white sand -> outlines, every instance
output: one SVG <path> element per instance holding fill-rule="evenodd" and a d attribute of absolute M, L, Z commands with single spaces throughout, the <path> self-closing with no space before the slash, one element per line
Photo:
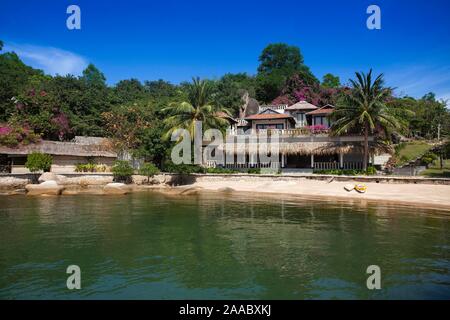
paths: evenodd
<path fill-rule="evenodd" d="M 345 185 L 352 182 L 332 182 L 304 179 L 300 179 L 293 181 L 276 181 L 260 180 L 254 179 L 250 181 L 244 179 L 232 181 L 226 179 L 211 181 L 200 179 L 191 186 L 199 187 L 209 190 L 217 190 L 225 188 L 230 188 L 236 191 L 252 193 L 268 193 L 298 195 L 313 197 L 333 197 L 345 199 L 362 199 L 420 205 L 420 207 L 436 207 L 450 209 L 450 185 L 416 184 L 364 183 L 367 187 L 367 193 L 361 194 L 354 190 L 349 192 L 344 189 Z"/>

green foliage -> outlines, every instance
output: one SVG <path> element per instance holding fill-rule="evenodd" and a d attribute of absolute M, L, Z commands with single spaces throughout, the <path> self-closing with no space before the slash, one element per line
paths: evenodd
<path fill-rule="evenodd" d="M 419 99 L 415 99 L 411 97 L 395 98 L 389 103 L 397 108 L 396 109 L 404 111 L 404 117 L 407 123 L 407 129 L 403 134 L 413 137 L 419 137 L 427 139 L 435 139 L 438 137 L 439 125 L 440 127 L 440 137 L 450 136 L 450 111 L 446 106 L 446 101 L 436 101 L 432 92 Z"/>
<path fill-rule="evenodd" d="M 139 174 L 142 175 L 147 176 L 148 178 L 152 177 L 160 172 L 160 171 L 153 163 L 149 162 L 145 163 L 144 163 L 139 170 Z"/>
<path fill-rule="evenodd" d="M 369 147 L 368 138 L 369 134 L 374 134 L 379 137 L 390 139 L 390 132 L 400 130 L 404 123 L 393 109 L 386 104 L 391 96 L 391 89 L 384 87 L 384 81 L 382 73 L 374 79 L 372 77 L 372 69 L 366 74 L 356 72 L 356 80 L 350 79 L 352 86 L 352 90 L 337 107 L 332 114 L 333 123 L 332 128 L 333 133 L 337 135 L 347 134 L 351 131 L 364 134 L 364 151 L 363 168 L 367 170 L 367 165 L 369 154 Z"/>
<path fill-rule="evenodd" d="M 35 172 L 42 171 L 46 172 L 50 171 L 50 170 L 52 163 L 52 156 L 50 155 L 37 152 L 32 152 L 34 153 L 28 154 L 26 164 L 25 162 L 25 167 L 31 171 L 31 172 Z"/>
<path fill-rule="evenodd" d="M 119 106 L 112 109 L 111 111 L 102 113 L 102 118 L 105 124 L 104 128 L 108 136 L 113 139 L 116 149 L 121 150 L 132 150 L 138 148 L 141 144 L 141 140 L 145 130 L 150 127 L 150 122 L 153 118 L 153 112 L 150 104 L 144 101 L 139 101 L 131 104 Z"/>
<path fill-rule="evenodd" d="M 90 86 L 97 86 L 99 87 L 106 86 L 106 79 L 103 73 L 96 67 L 95 67 L 92 63 L 87 66 L 85 70 L 83 70 L 81 79 L 87 84 Z"/>
<path fill-rule="evenodd" d="M 175 98 L 182 94 L 182 90 L 169 82 L 160 79 L 156 81 L 145 81 L 144 87 L 146 92 L 149 96 L 149 97 L 157 100 L 171 98 Z"/>
<path fill-rule="evenodd" d="M 111 170 L 114 176 L 114 181 L 128 183 L 132 181 L 131 177 L 134 173 L 134 169 L 131 166 L 128 161 L 120 160 L 116 160 L 118 161 L 115 161 L 113 166 Z"/>
<path fill-rule="evenodd" d="M 264 48 L 259 58 L 260 64 L 258 67 L 258 73 L 269 74 L 277 70 L 282 70 L 287 73 L 292 74 L 300 70 L 303 64 L 304 60 L 302 55 L 298 47 L 292 46 L 282 43 L 273 43 L 275 44 L 270 44 Z"/>
<path fill-rule="evenodd" d="M 14 52 L 7 52 L 0 55 L 0 121 L 7 121 L 14 109 L 13 97 L 17 97 L 24 89 L 28 84 L 32 77 L 44 77 L 43 72 L 40 70 L 35 69 L 24 64 Z"/>
<path fill-rule="evenodd" d="M 425 165 L 429 165 L 430 164 L 434 161 L 438 159 L 438 156 L 435 154 L 431 152 L 428 152 L 421 157 L 421 162 L 425 164 Z"/>
<path fill-rule="evenodd" d="M 231 174 L 238 173 L 241 171 L 225 168 L 215 167 L 217 168 L 209 168 L 205 171 L 208 173 L 215 174 Z"/>
<path fill-rule="evenodd" d="M 12 124 L 0 127 L 0 146 L 2 145 L 10 147 L 16 147 L 21 144 L 22 145 L 27 145 L 31 143 L 37 143 L 40 139 L 40 135 L 36 134 L 28 129 L 18 125 Z"/>
<path fill-rule="evenodd" d="M 242 98 L 246 93 L 250 97 L 255 97 L 256 93 L 256 83 L 254 78 L 244 73 L 239 73 L 235 74 L 227 73 L 222 78 L 215 82 L 214 92 L 213 93 L 215 102 L 220 106 L 229 110 L 234 117 L 238 117 L 240 108 L 244 103 Z"/>
<path fill-rule="evenodd" d="M 330 73 L 328 73 L 323 76 L 322 86 L 326 88 L 337 88 L 341 86 L 339 77 L 334 75 Z"/>
<path fill-rule="evenodd" d="M 396 165 L 401 165 L 410 161 L 416 159 L 425 153 L 433 147 L 425 141 L 413 141 L 411 142 L 406 142 L 398 144 L 395 148 L 395 153 L 398 160 Z"/>
<path fill-rule="evenodd" d="M 201 121 L 203 130 L 206 130 L 212 128 L 219 129 L 223 129 L 228 125 L 228 121 L 222 118 L 218 114 L 218 112 L 227 112 L 225 110 L 215 104 L 213 100 L 212 91 L 213 88 L 211 82 L 197 78 L 193 78 L 193 82 L 187 86 L 187 101 L 170 103 L 168 107 L 164 108 L 163 112 L 169 116 L 164 121 L 166 128 L 165 139 L 170 139 L 172 133 L 179 129 L 187 129 L 193 141 L 196 131 L 195 121 Z"/>
<path fill-rule="evenodd" d="M 247 170 L 247 173 L 250 174 L 259 174 L 261 173 L 261 169 L 259 168 L 251 168 Z"/>
<path fill-rule="evenodd" d="M 164 165 L 164 172 L 183 174 L 202 173 L 206 173 L 206 169 L 203 167 L 197 165 L 183 164 L 178 165 L 174 164 L 170 161 L 167 161 Z"/>
<path fill-rule="evenodd" d="M 131 79 L 127 80 L 122 80 L 117 83 L 113 90 L 118 100 L 122 103 L 129 103 L 133 101 L 140 100 L 146 98 L 145 87 L 141 84 L 139 80 L 135 79 Z"/>
<path fill-rule="evenodd" d="M 318 83 L 317 79 L 312 73 L 308 67 L 304 64 L 304 60 L 299 48 L 282 43 L 277 43 L 273 44 L 269 44 L 263 51 L 259 58 L 260 64 L 258 68 L 258 74 L 256 78 L 256 93 L 257 99 L 266 103 L 270 102 L 280 95 L 282 89 L 289 78 L 295 74 L 299 76 L 307 83 Z"/>
<path fill-rule="evenodd" d="M 421 175 L 428 177 L 437 178 L 450 178 L 450 160 L 444 160 L 441 168 L 441 164 L 439 160 L 436 160 L 432 163 L 431 163 L 425 171 L 421 172 Z"/>

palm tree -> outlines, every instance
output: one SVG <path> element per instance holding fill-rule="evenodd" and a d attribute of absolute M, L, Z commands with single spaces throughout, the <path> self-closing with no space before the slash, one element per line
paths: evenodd
<path fill-rule="evenodd" d="M 229 112 L 215 104 L 213 100 L 211 83 L 205 80 L 201 80 L 198 78 L 193 78 L 193 82 L 187 86 L 188 93 L 187 97 L 187 101 L 170 103 L 168 107 L 161 110 L 169 115 L 164 121 L 167 130 L 164 136 L 166 139 L 170 137 L 175 130 L 180 129 L 186 129 L 190 134 L 192 141 L 195 136 L 195 121 L 201 121 L 204 130 L 212 128 L 222 129 L 228 124 L 227 120 L 222 117 L 223 113 L 229 115 Z"/>
<path fill-rule="evenodd" d="M 387 139 L 391 130 L 398 130 L 404 126 L 401 120 L 397 117 L 394 109 L 388 107 L 387 103 L 391 97 L 392 89 L 384 87 L 384 83 L 383 74 L 378 75 L 373 81 L 372 76 L 372 68 L 367 74 L 356 72 L 356 80 L 349 79 L 353 89 L 345 96 L 341 105 L 338 105 L 335 111 L 332 115 L 334 121 L 332 125 L 332 132 L 337 135 L 348 133 L 350 131 L 356 131 L 364 133 L 364 150 L 363 169 L 367 170 L 368 159 L 369 155 L 369 134 L 385 132 Z"/>

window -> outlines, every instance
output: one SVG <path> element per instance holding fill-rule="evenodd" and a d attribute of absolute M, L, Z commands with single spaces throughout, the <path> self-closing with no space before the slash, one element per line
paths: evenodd
<path fill-rule="evenodd" d="M 328 120 L 326 116 L 315 116 L 314 119 L 314 125 L 323 125 L 327 127 L 329 126 Z"/>
<path fill-rule="evenodd" d="M 260 130 L 273 129 L 284 129 L 284 125 L 282 124 L 256 124 L 256 129 Z"/>

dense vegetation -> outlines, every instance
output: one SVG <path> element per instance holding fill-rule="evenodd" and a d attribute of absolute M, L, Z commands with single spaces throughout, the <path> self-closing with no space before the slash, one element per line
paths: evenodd
<path fill-rule="evenodd" d="M 51 76 L 24 64 L 14 52 L 0 53 L 0 144 L 11 146 L 35 142 L 40 138 L 54 140 L 70 140 L 76 135 L 107 136 L 113 138 L 117 148 L 131 151 L 136 155 L 154 163 L 160 168 L 171 168 L 178 171 L 197 170 L 189 167 L 176 167 L 167 160 L 172 142 L 162 138 L 168 130 L 178 127 L 189 127 L 193 120 L 207 120 L 209 126 L 222 126 L 221 121 L 214 116 L 215 111 L 224 110 L 237 117 L 245 95 L 256 99 L 261 103 L 279 103 L 292 104 L 302 99 L 320 106 L 330 103 L 338 106 L 354 92 L 335 75 L 326 74 L 320 82 L 306 64 L 299 48 L 280 43 L 268 45 L 259 56 L 259 66 L 255 75 L 243 73 L 227 74 L 216 80 L 194 80 L 194 84 L 188 83 L 173 84 L 163 80 L 141 82 L 136 79 L 124 79 L 113 86 L 107 85 L 105 75 L 91 63 L 80 76 L 64 75 Z M 432 92 L 419 99 L 408 97 L 395 97 L 390 89 L 383 92 L 383 107 L 376 110 L 379 114 L 373 114 L 380 125 L 387 109 L 401 116 L 402 122 L 401 135 L 429 139 L 450 134 L 450 117 L 443 101 L 437 101 Z M 366 117 L 369 131 L 374 129 Z M 195 91 L 199 87 L 203 88 L 203 92 Z M 87 167 L 79 170 L 92 170 Z"/>

